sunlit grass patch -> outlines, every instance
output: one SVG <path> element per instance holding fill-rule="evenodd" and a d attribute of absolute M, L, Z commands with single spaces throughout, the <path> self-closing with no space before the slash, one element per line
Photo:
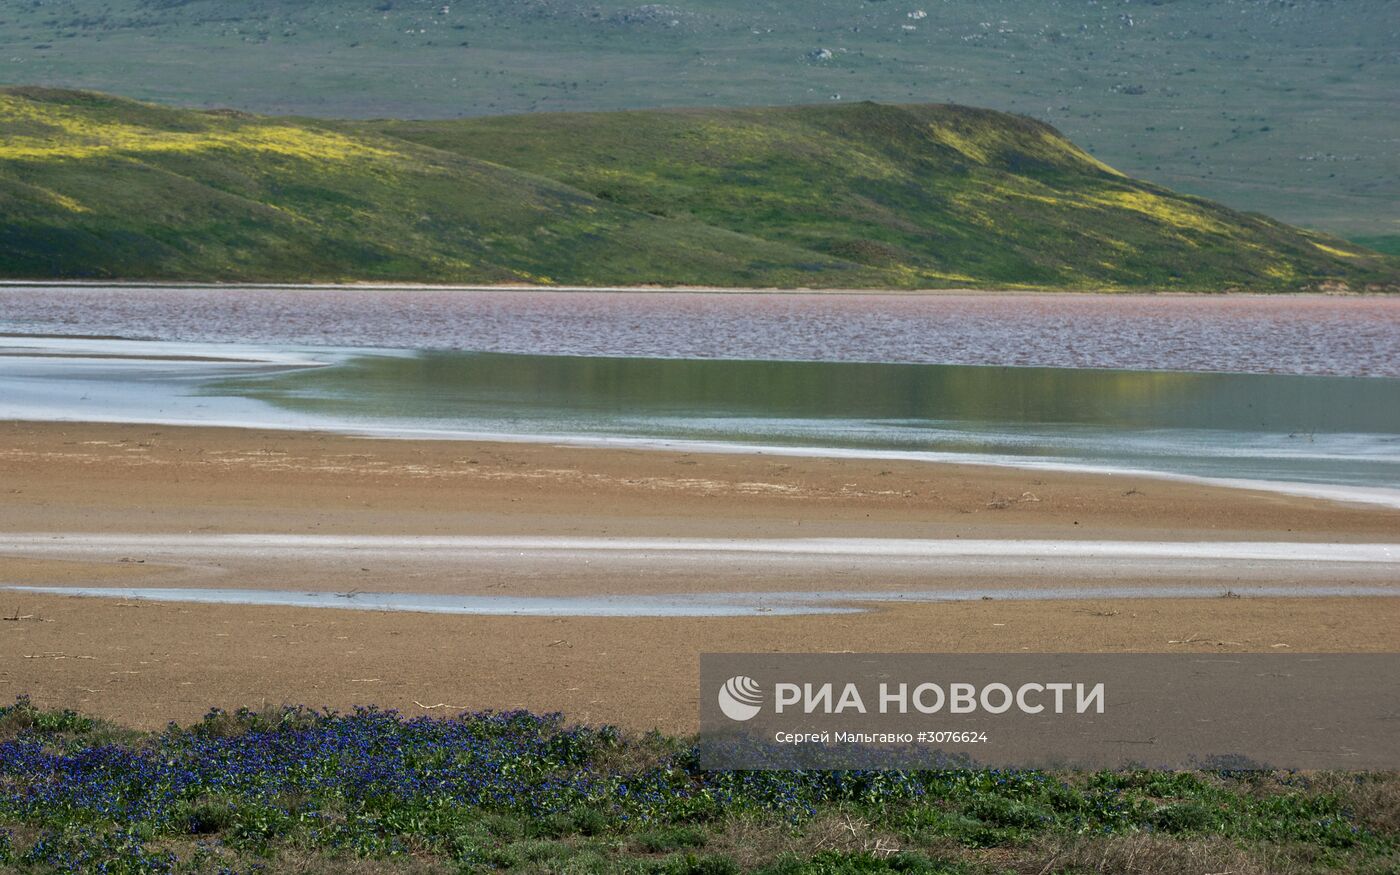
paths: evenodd
<path fill-rule="evenodd" d="M 1138 190 L 1112 190 L 1091 195 L 1087 198 L 1091 203 L 1135 212 L 1172 227 L 1209 234 L 1228 235 L 1232 232 L 1224 223 L 1186 205 L 1146 191 Z"/>
<path fill-rule="evenodd" d="M 1323 252 L 1343 258 L 1357 258 L 1360 254 L 1356 252 L 1346 250 L 1316 241 L 1312 241 L 1312 245 Z"/>
<path fill-rule="evenodd" d="M 397 152 L 334 132 L 270 120 L 244 120 L 208 115 L 194 129 L 172 130 L 167 127 L 135 124 L 86 111 L 82 107 L 36 100 L 17 94 L 0 91 L 0 160 L 66 160 L 90 158 L 115 153 L 191 153 L 221 150 L 263 153 L 311 161 L 346 161 L 358 159 L 384 159 L 396 156 Z"/>

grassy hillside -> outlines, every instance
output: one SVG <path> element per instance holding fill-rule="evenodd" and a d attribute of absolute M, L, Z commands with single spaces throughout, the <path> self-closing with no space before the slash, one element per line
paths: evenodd
<path fill-rule="evenodd" d="M 900 288 L 957 285 L 1296 289 L 1324 282 L 1395 283 L 1400 263 L 1338 239 L 1305 232 L 1122 177 L 1040 123 L 999 113 L 948 106 L 887 107 L 871 104 L 770 109 L 538 115 L 441 122 L 331 122 L 169 109 L 79 91 L 0 89 L 0 274 L 13 277 L 105 277 L 232 280 L 389 280 L 700 284 Z"/>
<path fill-rule="evenodd" d="M 1113 0 L 906 0 L 687 0 L 653 4 L 642 0 L 370 0 L 26 0 L 0 4 L 0 82 L 46 84 L 105 91 L 175 104 L 333 117 L 427 118 L 679 106 L 783 105 L 828 102 L 961 103 L 1030 115 L 1053 124 L 1081 146 L 1127 173 L 1294 223 L 1352 235 L 1400 234 L 1400 150 L 1396 150 L 1393 103 L 1400 86 L 1395 0 Z"/>
<path fill-rule="evenodd" d="M 1342 276 L 1380 278 L 1382 262 L 1355 245 L 1299 231 L 1263 217 L 1249 216 L 1122 175 L 1097 161 L 1048 126 L 1026 118 L 955 106 L 854 105 L 771 109 L 532 115 L 429 123 L 378 123 L 372 129 L 560 180 L 608 201 L 660 215 L 694 218 L 712 225 L 889 270 L 909 286 L 937 282 L 1080 287 L 1129 286 L 1216 288 L 1234 284 L 1275 288 Z"/>
<path fill-rule="evenodd" d="M 23 277 L 118 277 L 229 280 L 303 280 L 548 281 L 608 282 L 618 277 L 705 276 L 724 283 L 797 282 L 809 268 L 873 282 L 852 266 L 816 259 L 809 254 L 690 222 L 662 220 L 600 201 L 561 184 L 475 160 L 368 133 L 348 136 L 315 123 L 164 109 L 100 95 L 19 89 L 0 92 L 0 275 Z"/>

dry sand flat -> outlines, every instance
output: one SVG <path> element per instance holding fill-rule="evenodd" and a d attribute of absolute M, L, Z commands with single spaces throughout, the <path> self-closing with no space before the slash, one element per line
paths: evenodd
<path fill-rule="evenodd" d="M 40 704 L 70 707 L 146 727 L 200 716 L 208 707 L 295 703 L 340 707 L 369 702 L 419 715 L 489 707 L 564 711 L 572 719 L 687 732 L 696 728 L 698 653 L 709 651 L 1110 652 L 1263 652 L 1394 651 L 1400 626 L 1400 599 L 1239 599 L 1058 601 L 1045 603 L 975 602 L 909 606 L 841 616 L 637 619 L 481 617 L 335 610 L 141 603 L 53 596 L 27 596 L 3 607 L 28 619 L 0 621 L 0 690 L 6 696 L 28 691 Z"/>
<path fill-rule="evenodd" d="M 542 445 L 368 440 L 334 435 L 108 425 L 0 423 L 0 533 L 213 534 L 235 533 L 700 538 L 1008 538 L 1198 541 L 1395 542 L 1400 511 L 1138 478 L 862 460 L 826 460 L 550 447 Z M 705 650 L 1106 651 L 1264 651 L 1395 650 L 1400 644 L 1400 598 L 1249 598 L 873 604 L 867 613 L 832 616 L 713 618 L 492 617 L 140 602 L 0 592 L 0 645 L 0 694 L 30 692 L 41 704 L 72 706 L 147 726 L 197 715 L 210 706 L 291 702 L 336 706 L 372 702 L 422 714 L 461 707 L 561 709 L 574 718 L 681 730 L 694 726 L 697 654 Z M 0 555 L 0 583 L 161 586 L 192 572 L 127 556 L 72 559 Z M 440 591 L 447 585 L 431 573 L 356 567 L 295 580 L 317 588 Z M 520 592 L 576 593 L 609 584 L 609 576 L 555 568 L 501 582 Z M 889 576 L 854 569 L 815 588 L 801 573 L 776 581 L 786 588 L 874 589 L 892 586 Z M 664 576 L 666 588 L 700 588 L 713 578 L 702 569 Z M 620 593 L 640 591 L 646 576 L 614 584 Z M 777 585 L 767 574 L 753 588 Z M 1222 572 L 1221 592 L 1236 580 Z"/>
<path fill-rule="evenodd" d="M 1400 511 L 1123 475 L 1102 475 L 882 460 L 805 458 L 568 447 L 539 444 L 365 439 L 319 433 L 105 424 L 0 423 L 0 532 L 53 532 L 521 535 L 667 537 L 1093 538 L 1107 540 L 1204 540 L 1393 541 L 1400 528 Z"/>

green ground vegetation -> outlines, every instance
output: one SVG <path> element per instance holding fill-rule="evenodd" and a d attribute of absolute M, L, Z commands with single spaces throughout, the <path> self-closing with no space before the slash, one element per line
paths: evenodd
<path fill-rule="evenodd" d="M 42 710 L 23 698 L 0 709 L 0 872 L 219 873 L 237 872 L 362 873 L 540 872 L 675 875 L 918 873 L 933 875 L 1072 875 L 1076 873 L 1291 875 L 1326 872 L 1393 873 L 1400 857 L 1400 780 L 1394 773 L 1160 772 L 1153 771 L 1051 772 L 959 769 L 923 772 L 721 772 L 700 770 L 688 739 L 565 725 L 560 717 L 517 712 L 414 719 L 366 708 L 344 715 L 295 708 L 211 713 L 201 721 L 155 733 L 126 730 L 73 712 Z"/>
<path fill-rule="evenodd" d="M 14 0 L 0 5 L 0 82 L 76 87 L 183 105 L 320 116 L 425 118 L 684 106 L 792 105 L 830 102 L 959 103 L 1025 114 L 1051 123 L 1092 153 L 1128 174 L 1289 222 L 1353 236 L 1400 233 L 1400 150 L 1395 149 L 1394 96 L 1400 86 L 1393 0 L 802 0 L 679 0 L 657 3 L 622 0 L 239 0 Z"/>
<path fill-rule="evenodd" d="M 85 92 L 15 87 L 0 91 L 0 273 L 8 277 L 249 281 L 408 281 L 913 288 L 959 286 L 1098 289 L 1116 288 L 1297 290 L 1332 283 L 1357 288 L 1395 284 L 1400 262 L 1332 236 L 1302 230 L 1129 178 L 1096 160 L 1047 125 L 1017 116 L 953 106 L 828 105 L 789 108 L 532 115 L 435 122 L 343 122 L 168 108 Z"/>

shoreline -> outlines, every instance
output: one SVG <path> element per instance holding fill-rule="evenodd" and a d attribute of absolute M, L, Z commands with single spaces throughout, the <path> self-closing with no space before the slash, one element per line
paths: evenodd
<path fill-rule="evenodd" d="M 41 425 L 108 426 L 277 432 L 335 436 L 374 441 L 439 442 L 461 444 L 544 446 L 562 449 L 637 451 L 747 457 L 875 461 L 1091 476 L 1140 478 L 1220 489 L 1273 494 L 1336 503 L 1400 510 L 1400 489 L 1319 482 L 1271 480 L 1199 475 L 1107 464 L 1097 465 L 1037 456 L 1020 457 L 991 454 L 759 444 L 696 439 L 477 432 L 383 427 L 347 427 L 338 429 L 318 423 L 242 423 L 234 421 L 197 421 L 171 418 L 167 420 L 37 419 L 0 419 L 0 425 L 9 423 Z M 306 368 L 328 366 L 321 362 L 293 363 Z M 202 363 L 211 359 L 191 359 Z"/>
<path fill-rule="evenodd" d="M 351 488 L 375 499 L 369 505 L 462 513 L 465 494 L 480 503 L 468 517 L 555 519 L 553 526 L 493 525 L 482 531 L 449 524 L 403 526 L 401 521 L 333 529 L 371 534 L 474 534 L 708 537 L 712 531 L 753 539 L 775 529 L 713 524 L 690 532 L 679 522 L 756 516 L 786 526 L 805 522 L 804 537 L 866 537 L 882 521 L 893 527 L 875 536 L 927 538 L 952 523 L 963 538 L 981 529 L 1004 529 L 1029 539 L 1049 530 L 1078 539 L 1136 540 L 1146 530 L 1191 536 L 1160 540 L 1257 540 L 1390 539 L 1400 515 L 1394 508 L 1332 501 L 1158 476 L 1157 472 L 1069 470 L 988 464 L 979 459 L 934 460 L 913 454 L 887 457 L 795 449 L 783 456 L 759 448 L 710 453 L 686 444 L 600 442 L 583 446 L 541 439 L 507 440 L 379 436 L 298 429 L 133 423 L 0 420 L 0 481 L 11 487 L 0 517 L 0 531 L 151 531 L 121 514 L 111 526 L 36 525 L 32 510 L 68 502 L 70 522 L 92 517 L 97 505 L 163 516 L 163 506 L 221 519 L 229 514 L 225 499 L 292 510 L 318 506 L 311 500 Z M 219 526 L 214 531 L 304 532 L 304 528 Z M 347 517 L 342 500 L 319 505 L 322 515 Z M 611 519 L 615 528 L 586 524 L 588 519 Z M 613 504 L 606 513 L 595 499 L 605 494 Z M 297 483 L 313 490 L 300 494 L 287 488 Z"/>
<path fill-rule="evenodd" d="M 1165 587 L 1174 579 L 1171 567 L 1085 572 L 993 559 L 984 566 L 868 563 L 743 565 L 618 550 L 622 565 L 500 557 L 481 561 L 355 551 L 360 538 L 781 539 L 841 538 L 1080 542 L 1227 542 L 1389 544 L 1400 529 L 1400 511 L 1134 477 L 855 459 L 817 459 L 442 441 L 380 440 L 310 432 L 0 421 L 0 533 L 131 536 L 107 554 L 30 557 L 0 548 L 0 582 L 49 586 L 138 588 L 246 586 L 323 593 L 404 591 L 510 597 L 607 595 L 624 601 L 640 594 L 838 590 L 869 608 L 858 613 L 724 616 L 500 616 L 148 601 L 2 591 L 0 606 L 0 697 L 28 693 L 41 706 L 69 707 L 145 728 L 200 716 L 208 707 L 292 703 L 340 708 L 371 702 L 417 714 L 440 713 L 436 705 L 564 711 L 573 719 L 679 732 L 695 727 L 697 658 L 701 652 L 1393 652 L 1400 649 L 1400 598 L 1370 595 L 1294 597 L 1250 595 L 1251 576 L 1271 585 L 1315 586 L 1316 563 L 1284 562 L 1258 567 L 1207 560 L 1186 583 L 1220 592 L 1215 598 L 1133 597 L 1096 593 L 1060 600 L 913 601 L 887 597 L 890 592 L 1081 585 Z M 279 553 L 171 562 L 144 545 L 233 536 L 255 545 L 265 535 L 343 539 L 315 562 Z"/>
<path fill-rule="evenodd" d="M 1094 289 L 1006 288 L 930 288 L 924 289 L 777 287 L 740 287 L 669 285 L 601 286 L 508 284 L 449 284 L 354 281 L 342 282 L 225 282 L 127 279 L 109 280 L 0 279 L 0 287 L 70 288 L 221 289 L 269 290 L 422 291 L 507 292 L 517 291 L 571 293 L 682 293 L 728 295 L 906 296 L 1079 296 L 1225 298 L 1273 297 L 1334 299 L 1343 298 L 1383 298 L 1397 296 L 1396 292 L 1350 289 L 1345 291 L 1312 289 L 1300 291 L 1227 289 L 1222 290 L 1142 289 L 1131 287 Z"/>

